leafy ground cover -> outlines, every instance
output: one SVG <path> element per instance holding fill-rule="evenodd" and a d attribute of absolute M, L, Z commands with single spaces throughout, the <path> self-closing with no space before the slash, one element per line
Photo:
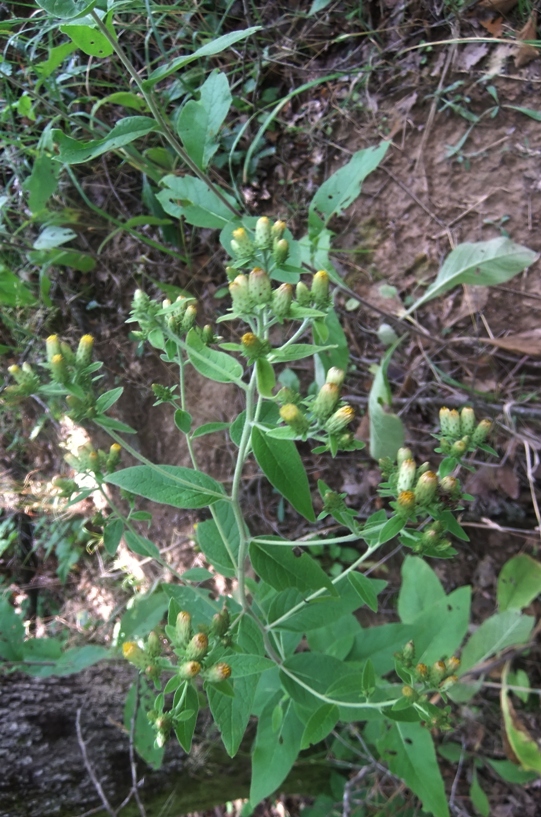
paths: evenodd
<path fill-rule="evenodd" d="M 408 4 L 363 10 L 346 4 L 314 3 L 311 9 L 201 5 L 197 8 L 114 10 L 123 27 L 120 41 L 135 71 L 153 77 L 158 99 L 182 136 L 180 145 L 226 194 L 211 219 L 185 210 L 195 191 L 179 188 L 180 164 L 149 125 L 146 103 L 95 28 L 84 32 L 35 24 L 35 18 L 6 18 L 4 134 L 3 348 L 6 365 L 40 359 L 42 338 L 55 331 L 74 346 L 83 332 L 93 334 L 112 389 L 124 380 L 119 417 L 138 430 L 139 452 L 150 459 L 187 466 L 187 451 L 166 404 L 149 414 L 155 396 L 147 386 L 157 380 L 171 386 L 163 361 L 122 327 L 137 285 L 157 296 L 196 295 L 204 320 L 225 306 L 224 251 L 215 238 L 237 196 L 254 216 L 280 214 L 296 238 L 303 236 L 310 204 L 321 184 L 361 150 L 391 139 L 384 162 L 363 181 L 361 197 L 326 224 L 335 235 L 331 262 L 345 287 L 335 300 L 345 327 L 352 371 L 344 398 L 359 411 L 358 440 L 371 438 L 367 408 L 375 370 L 410 311 L 410 331 L 389 359 L 386 373 L 394 410 L 404 422 L 407 442 L 421 462 L 429 457 L 440 405 L 461 406 L 467 400 L 498 423 L 493 445 L 505 455 L 497 465 L 483 464 L 465 487 L 475 498 L 461 519 L 470 537 L 453 560 L 432 563 L 439 579 L 432 579 L 435 595 L 472 585 L 473 627 L 506 610 L 501 569 L 514 557 L 536 557 L 539 523 L 536 493 L 539 406 L 537 305 L 541 294 L 534 270 L 489 288 L 468 281 L 428 303 L 427 292 L 448 253 L 461 243 L 508 238 L 537 252 L 539 113 L 532 98 L 540 78 L 537 58 L 516 67 L 522 41 L 536 36 L 517 33 L 529 18 L 489 12 L 467 15 L 458 7 L 412 9 Z M 503 643 L 479 696 L 457 704 L 458 726 L 439 746 L 452 812 L 509 814 L 519 798 L 522 812 L 534 814 L 536 785 L 509 765 L 501 737 L 498 698 L 502 682 L 518 688 L 513 704 L 534 737 L 538 731 L 536 648 L 520 649 L 502 677 L 508 654 Z M 40 634 L 58 629 L 59 610 L 69 611 L 76 646 L 88 632 L 107 645 L 113 636 L 106 626 L 112 608 L 168 574 L 125 553 L 111 572 L 95 570 L 99 554 L 68 572 L 81 541 L 69 525 L 29 573 L 24 558 L 5 564 L 5 582 L 18 606 L 29 609 L 28 585 L 41 581 L 33 623 Z M 11 505 L 41 514 L 54 475 L 69 476 L 56 447 L 57 430 L 38 402 L 3 414 L 5 484 L 16 496 Z M 336 796 L 342 813 L 415 813 L 416 806 L 397 780 L 372 764 L 363 735 L 353 726 L 334 739 L 350 744 L 338 765 L 352 770 Z M 310 478 L 324 480 L 365 518 L 380 507 L 378 466 L 366 453 L 345 453 L 329 464 L 301 444 Z M 198 513 L 162 508 L 145 531 L 175 570 L 209 566 L 193 548 L 193 524 L 203 519 Z M 243 488 L 254 533 L 273 530 L 297 539 L 307 532 L 304 521 L 253 470 L 244 473 Z M 377 621 L 408 623 L 406 561 L 391 547 L 383 560 L 370 566 L 371 574 L 388 582 Z M 186 387 L 196 398 L 197 424 L 227 418 L 228 388 L 195 377 Z M 202 463 L 215 479 L 226 480 L 233 452 L 229 441 L 197 443 Z M 355 549 L 326 547 L 314 553 L 331 575 L 356 559 Z M 88 498 L 77 510 L 87 521 L 87 538 L 99 547 L 104 520 Z M 203 52 L 203 61 L 178 62 L 178 52 L 187 40 Z M 127 117 L 143 141 L 124 142 Z M 312 376 L 302 360 L 295 368 L 303 386 Z M 234 39 L 232 31 L 262 26 L 252 37 Z M 3 534 L 8 556 L 14 530 L 7 518 Z M 334 803 L 319 800 L 311 808 L 329 814 Z M 83 586 L 94 589 L 84 606 L 77 601 Z M 503 717 L 517 720 L 503 692 Z M 519 606 L 536 615 L 535 595 Z M 361 611 L 363 625 L 377 623 L 372 612 Z M 58 176 L 57 153 L 68 166 Z M 70 139 L 86 143 L 84 157 Z M 227 38 L 225 51 L 215 46 L 219 37 Z M 231 344 L 240 340 L 220 329 Z"/>

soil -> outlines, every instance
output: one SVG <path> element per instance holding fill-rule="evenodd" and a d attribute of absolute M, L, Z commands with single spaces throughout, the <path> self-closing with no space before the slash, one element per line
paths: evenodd
<path fill-rule="evenodd" d="M 376 332 L 383 320 L 395 326 L 399 311 L 421 295 L 448 253 L 459 243 L 509 235 L 514 241 L 541 253 L 541 119 L 537 97 L 541 82 L 541 57 L 517 69 L 500 44 L 445 44 L 430 55 L 415 49 L 392 61 L 398 46 L 390 33 L 370 79 L 353 95 L 354 80 L 333 80 L 285 109 L 268 141 L 277 149 L 272 161 L 265 159 L 244 191 L 256 213 L 286 217 L 300 237 L 307 202 L 324 177 L 345 163 L 352 153 L 391 137 L 392 145 L 382 166 L 365 180 L 360 199 L 331 225 L 337 236 L 333 261 L 360 304 L 351 303 L 351 293 L 339 293 L 337 302 L 350 343 L 353 368 L 346 397 L 359 409 L 358 437 L 366 437 L 366 403 L 372 377 L 369 369 L 385 352 Z M 389 373 L 397 410 L 409 431 L 407 442 L 421 460 L 430 458 L 430 438 L 441 404 L 459 405 L 467 399 L 497 422 L 495 446 L 504 459 L 484 465 L 466 486 L 477 499 L 463 516 L 470 538 L 453 560 L 432 563 L 447 591 L 468 583 L 473 587 L 473 621 L 478 624 L 495 611 L 496 578 L 503 564 L 517 553 L 539 553 L 538 481 L 541 444 L 539 393 L 541 358 L 541 282 L 539 260 L 528 271 L 501 287 L 458 287 L 416 313 L 420 332 L 411 331 L 395 354 Z M 73 310 L 94 300 L 100 307 L 67 317 L 72 330 L 59 318 L 63 333 L 93 332 L 112 387 L 121 375 L 126 388 L 117 416 L 137 429 L 139 452 L 156 462 L 189 465 L 189 456 L 168 406 L 154 407 L 150 383 L 172 384 L 171 375 L 152 349 L 138 350 L 124 327 L 132 291 L 149 275 L 153 280 L 182 287 L 199 297 L 202 324 L 225 302 L 214 298 L 224 282 L 222 253 L 210 233 L 193 246 L 191 268 L 142 249 L 132 240 L 118 235 L 102 256 L 97 277 L 63 281 L 62 290 L 71 290 Z M 334 462 L 308 456 L 308 474 L 348 494 L 348 501 L 364 518 L 378 507 L 378 470 L 367 454 L 344 455 Z M 193 546 L 193 525 L 202 515 L 156 506 L 149 534 L 177 572 L 205 562 Z M 245 498 L 253 532 L 272 529 L 293 537 L 306 533 L 302 521 L 289 509 L 282 519 L 278 499 L 250 471 L 245 478 Z M 452 738 L 480 754 L 504 758 L 496 694 L 486 693 L 481 711 L 467 710 L 462 730 Z M 233 389 L 192 376 L 188 383 L 196 424 L 225 419 L 239 411 Z M 494 816 L 539 815 L 538 788 L 508 787 L 484 771 L 483 786 L 489 789 Z M 227 479 L 235 454 L 222 435 L 210 435 L 196 444 L 200 466 L 217 479 Z M 393 621 L 402 557 L 395 553 L 372 572 L 390 582 L 381 607 Z M 379 5 L 384 22 L 402 32 L 401 44 L 408 43 L 409 23 L 403 5 L 388 1 Z M 525 669 L 533 686 L 541 686 L 536 650 L 518 660 L 515 667 Z M 469 814 L 468 785 L 464 775 L 455 782 L 457 814 Z M 136 176 L 123 174 L 123 200 L 140 208 Z M 342 57 L 333 49 L 319 56 L 318 69 L 331 72 Z M 541 724 L 538 705 L 529 707 L 529 730 L 540 738 Z M 96 569 L 84 564 L 75 598 Z M 288 64 L 281 72 L 307 81 L 299 65 Z M 42 452 L 43 470 L 66 470 Z M 88 177 L 84 186 L 88 195 L 97 190 L 102 180 Z M 158 576 L 146 567 L 142 580 L 150 585 Z M 457 767 L 448 766 L 450 788 Z M 93 581 L 107 585 L 104 572 Z M 73 600 L 68 614 L 77 620 Z M 55 570 L 44 563 L 42 575 Z M 325 31 L 312 31 L 323 42 Z M 530 612 L 539 616 L 538 602 Z"/>

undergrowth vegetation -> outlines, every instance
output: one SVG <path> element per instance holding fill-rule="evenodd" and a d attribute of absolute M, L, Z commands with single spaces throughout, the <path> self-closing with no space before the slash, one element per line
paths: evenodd
<path fill-rule="evenodd" d="M 125 712 L 127 726 L 134 719 L 134 747 L 151 767 L 159 767 L 169 739 L 190 752 L 200 709 L 208 707 L 228 754 L 234 757 L 252 723 L 252 782 L 245 815 L 281 786 L 301 752 L 350 772 L 336 776 L 332 797 L 320 797 L 305 814 L 331 814 L 340 798 L 345 805 L 353 779 L 368 791 L 387 769 L 416 796 L 396 793 L 389 811 L 383 797 L 365 808 L 361 796 L 354 815 L 416 813 L 447 817 L 450 792 L 437 760 L 469 766 L 469 797 L 479 814 L 490 813 L 479 774 L 488 767 L 509 783 L 529 783 L 541 773 L 540 749 L 516 714 L 509 691 L 529 686 L 504 658 L 500 703 L 506 738 L 515 761 L 479 756 L 451 738 L 468 704 L 484 691 L 486 668 L 509 648 L 528 649 L 536 618 L 524 611 L 541 591 L 541 564 L 524 553 L 507 560 L 497 579 L 497 609 L 473 628 L 469 585 L 446 592 L 432 560 L 453 558 L 468 536 L 460 517 L 471 497 L 463 480 L 499 452 L 488 442 L 494 424 L 465 398 L 458 408 L 439 407 L 433 455 L 424 462 L 405 443 L 409 433 L 394 409 L 388 371 L 410 331 L 431 344 L 422 311 L 459 285 L 502 286 L 535 262 L 538 255 L 505 235 L 452 247 L 433 281 L 412 293 L 378 335 L 386 350 L 368 373 L 353 365 L 337 296 L 345 292 L 353 309 L 359 306 L 335 262 L 339 217 L 360 197 L 364 181 L 383 164 L 392 141 L 388 133 L 321 176 L 308 194 L 301 180 L 283 180 L 279 211 L 261 216 L 261 191 L 274 172 L 276 125 L 284 109 L 334 80 L 360 88 L 370 70 L 349 65 L 287 88 L 273 76 L 267 10 L 228 3 L 171 6 L 80 0 L 42 0 L 31 17 L 4 20 L 6 43 L 1 67 L 7 95 L 0 121 L 4 139 L 0 280 L 6 383 L 3 392 L 2 434 L 22 470 L 31 471 L 34 441 L 54 438 L 66 422 L 85 428 L 90 440 L 66 457 L 67 467 L 33 504 L 19 480 L 20 498 L 0 523 L 0 555 L 15 549 L 29 507 L 40 513 L 33 535 L 46 557 L 56 554 L 58 580 L 65 583 L 86 550 L 112 563 L 124 548 L 170 575 L 147 593 L 133 585 L 129 610 L 115 620 L 110 642 L 72 643 L 58 627 L 35 633 L 36 603 L 15 601 L 6 582 L 0 602 L 0 655 L 4 671 L 20 670 L 39 678 L 74 673 L 104 659 L 124 657 L 139 672 Z M 152 349 L 167 382 L 150 382 L 156 406 L 167 406 L 190 464 L 156 462 L 143 454 L 120 410 L 126 382 L 108 377 L 107 348 L 86 327 L 89 315 L 102 307 L 90 282 L 99 276 L 101 255 L 120 239 L 137 248 L 129 280 L 120 281 L 132 304 L 117 303 L 139 357 Z M 306 464 L 347 455 L 379 463 L 377 503 L 364 518 L 348 495 L 313 477 Z M 206 565 L 176 570 L 149 535 L 154 503 L 198 514 L 193 540 Z M 404 554 L 393 622 L 377 612 L 388 582 L 371 576 L 394 539 Z M 255 529 L 243 479 L 254 470 L 280 504 L 276 520 L 265 530 Z M 190 400 L 202 379 L 228 386 L 231 399 L 203 424 Z M 354 432 L 355 410 L 347 395 L 348 378 L 369 375 L 367 448 Z M 231 451 L 229 475 L 218 480 L 200 460 L 197 442 L 218 439 Z M 198 296 L 194 251 L 211 246 L 215 270 L 214 304 Z M 92 177 L 98 170 L 130 179 L 129 200 L 111 188 L 105 196 Z M 288 43 L 294 42 L 296 26 L 314 22 L 330 3 L 318 2 L 289 22 Z M 193 291 L 152 270 L 165 263 L 189 270 Z M 83 301 L 85 314 L 61 322 L 61 301 Z M 365 32 L 368 22 L 354 4 L 346 4 L 348 24 Z M 93 512 L 73 519 L 69 513 L 98 497 Z M 291 51 L 292 62 L 311 49 L 309 37 Z M 81 276 L 77 296 L 68 287 L 74 273 Z M 313 140 L 326 141 L 324 120 Z M 352 92 L 343 109 L 356 103 Z"/>

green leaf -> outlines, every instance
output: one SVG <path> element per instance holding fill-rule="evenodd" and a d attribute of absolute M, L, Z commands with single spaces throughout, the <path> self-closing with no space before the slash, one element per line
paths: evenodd
<path fill-rule="evenodd" d="M 257 31 L 261 30 L 261 26 L 255 26 L 239 31 L 234 31 L 211 40 L 191 54 L 178 57 L 167 65 L 162 65 L 150 74 L 148 78 L 143 84 L 146 88 L 150 88 L 157 82 L 175 73 L 191 62 L 200 58 L 215 55 L 225 50 L 236 43 L 250 36 Z"/>
<path fill-rule="evenodd" d="M 308 721 L 304 730 L 301 741 L 301 750 L 307 749 L 311 745 L 318 743 L 326 737 L 334 728 L 339 718 L 339 710 L 337 706 L 333 704 L 324 704 L 314 712 Z"/>
<path fill-rule="evenodd" d="M 523 246 L 516 244 L 506 237 L 502 236 L 482 242 L 460 244 L 448 255 L 435 280 L 421 297 L 404 314 L 409 315 L 426 302 L 439 296 L 455 286 L 461 284 L 488 286 L 505 283 L 534 262 L 538 256 L 535 252 Z"/>
<path fill-rule="evenodd" d="M 392 355 L 400 342 L 401 338 L 388 349 L 382 359 L 381 364 L 377 369 L 369 394 L 370 444 L 370 456 L 377 460 L 386 457 L 394 459 L 399 448 L 403 446 L 404 438 L 404 428 L 402 422 L 398 416 L 391 412 L 392 395 L 387 378 L 387 371 Z"/>
<path fill-rule="evenodd" d="M 353 587 L 360 598 L 369 608 L 375 612 L 378 610 L 378 604 L 376 592 L 373 585 L 373 581 L 359 572 L 353 571 L 348 574 L 348 580 Z"/>
<path fill-rule="evenodd" d="M 216 602 L 210 598 L 210 592 L 202 588 L 196 587 L 189 585 L 177 585 L 162 583 L 162 589 L 166 594 L 178 606 L 177 613 L 181 610 L 186 610 L 199 623 L 206 625 L 210 625 L 213 615 L 219 612 L 220 608 Z M 176 613 L 170 621 L 171 625 L 176 619 Z"/>
<path fill-rule="evenodd" d="M 214 229 L 222 229 L 233 217 L 232 212 L 227 206 L 206 183 L 199 179 L 188 175 L 182 176 L 167 175 L 162 179 L 161 183 L 164 188 L 156 196 L 166 213 L 177 218 L 183 217 L 189 224 L 199 227 Z M 221 191 L 223 197 L 235 208 L 236 202 L 226 191 Z"/>
<path fill-rule="evenodd" d="M 194 567 L 182 573 L 182 578 L 184 581 L 188 581 L 200 583 L 208 580 L 214 578 L 213 574 L 205 568 L 198 567 Z"/>
<path fill-rule="evenodd" d="M 500 777 L 507 782 L 522 785 L 533 781 L 539 777 L 535 772 L 526 771 L 515 764 L 508 760 L 495 760 L 488 758 L 484 759 Z"/>
<path fill-rule="evenodd" d="M 470 668 L 485 661 L 489 657 L 510 646 L 526 643 L 529 638 L 535 622 L 534 617 L 521 615 L 519 611 L 511 609 L 504 612 L 498 613 L 485 620 L 470 638 L 462 651 L 461 660 L 460 674 L 464 674 Z"/>
<path fill-rule="evenodd" d="M 222 694 L 217 688 L 210 684 L 206 687 L 210 709 L 215 722 L 220 732 L 227 753 L 232 757 L 237 753 L 250 718 L 255 692 L 259 678 L 258 674 L 233 679 L 234 697 Z"/>
<path fill-rule="evenodd" d="M 34 214 L 44 209 L 46 204 L 50 197 L 56 190 L 58 186 L 58 179 L 62 166 L 60 162 L 45 154 L 40 154 L 34 161 L 31 174 L 25 181 L 22 188 L 29 194 L 28 201 L 28 205 L 33 215 Z"/>
<path fill-rule="evenodd" d="M 114 53 L 114 48 L 107 38 L 102 32 L 92 25 L 86 25 L 66 24 L 60 26 L 60 31 L 69 37 L 81 51 L 90 56 L 101 58 L 107 57 Z"/>
<path fill-rule="evenodd" d="M 50 14 L 61 19 L 70 19 L 82 16 L 90 11 L 96 4 L 98 0 L 69 0 L 37 0 L 37 5 L 42 8 Z"/>
<path fill-rule="evenodd" d="M 537 121 L 541 121 L 541 111 L 520 106 L 506 105 L 501 106 L 508 109 L 515 110 Z"/>
<path fill-rule="evenodd" d="M 110 429 L 126 433 L 133 434 L 138 433 L 128 425 L 114 418 L 103 416 L 105 415 L 101 415 L 93 419 L 95 423 L 106 430 Z"/>
<path fill-rule="evenodd" d="M 197 691 L 190 683 L 187 688 L 184 703 L 184 712 L 193 712 L 190 716 L 179 721 L 175 727 L 175 734 L 180 744 L 186 753 L 190 752 L 194 732 L 196 724 L 199 707 L 199 699 Z"/>
<path fill-rule="evenodd" d="M 113 519 L 105 525 L 103 532 L 103 539 L 106 552 L 111 556 L 115 556 L 117 550 L 124 531 L 124 523 L 122 519 Z"/>
<path fill-rule="evenodd" d="M 197 371 L 205 377 L 214 381 L 226 383 L 239 381 L 243 375 L 242 365 L 233 357 L 221 351 L 213 349 L 205 345 L 196 331 L 191 328 L 186 338 L 188 356 L 191 363 Z"/>
<path fill-rule="evenodd" d="M 240 544 L 240 536 L 232 504 L 225 501 L 217 501 L 213 507 L 214 519 L 209 519 L 197 524 L 196 529 L 197 543 L 207 560 L 218 572 L 227 577 L 234 577 L 236 573 L 236 560 Z M 228 545 L 224 543 L 224 538 Z"/>
<path fill-rule="evenodd" d="M 186 467 L 166 465 L 154 466 L 141 465 L 130 467 L 106 476 L 105 481 L 130 492 L 162 504 L 166 504 L 176 508 L 191 509 L 204 507 L 224 498 L 224 490 L 221 484 L 204 473 Z"/>
<path fill-rule="evenodd" d="M 407 556 L 402 566 L 402 582 L 398 600 L 398 613 L 402 622 L 407 624 L 415 621 L 418 616 L 433 605 L 445 598 L 445 592 L 441 583 L 433 569 L 423 559 L 413 556 Z"/>
<path fill-rule="evenodd" d="M 449 817 L 449 811 L 443 782 L 437 761 L 432 738 L 429 731 L 418 723 L 412 722 L 394 722 L 385 725 L 387 730 L 384 736 L 377 742 L 378 750 L 382 759 L 388 765 L 391 772 L 401 778 L 405 783 L 420 799 L 425 810 L 437 817 Z"/>
<path fill-rule="evenodd" d="M 98 397 L 96 401 L 95 407 L 97 414 L 104 414 L 110 407 L 116 403 L 123 393 L 123 387 L 117 387 L 106 392 Z"/>
<path fill-rule="evenodd" d="M 95 158 L 109 151 L 116 150 L 157 129 L 157 125 L 154 120 L 148 117 L 134 116 L 119 120 L 105 138 L 81 142 L 66 135 L 58 129 L 52 130 L 52 137 L 59 149 L 59 158 L 61 162 L 72 165 L 85 162 Z"/>
<path fill-rule="evenodd" d="M 273 793 L 285 779 L 299 753 L 303 731 L 303 726 L 295 712 L 292 701 L 286 701 L 283 705 L 283 716 L 278 729 L 274 732 L 273 725 L 273 712 L 277 702 L 277 698 L 272 698 L 262 712 L 258 722 L 255 744 L 252 755 L 252 778 L 250 792 L 250 802 L 253 807 Z"/>
<path fill-rule="evenodd" d="M 88 645 L 80 647 L 74 647 L 66 650 L 57 662 L 51 674 L 62 676 L 78 673 L 90 666 L 111 656 L 107 648 L 96 645 Z"/>
<path fill-rule="evenodd" d="M 44 228 L 33 244 L 34 249 L 39 250 L 53 249 L 77 237 L 77 234 L 71 229 L 59 226 L 49 226 Z"/>
<path fill-rule="evenodd" d="M 156 545 L 149 539 L 133 531 L 126 530 L 124 537 L 127 545 L 134 553 L 147 557 L 156 558 L 160 558 L 160 552 Z"/>
<path fill-rule="evenodd" d="M 474 767 L 472 776 L 472 780 L 469 793 L 471 801 L 476 811 L 483 817 L 490 817 L 490 803 L 486 794 L 481 787 L 478 780 L 477 770 Z"/>
<path fill-rule="evenodd" d="M 269 358 L 272 362 L 290 362 L 300 360 L 335 348 L 335 345 L 325 345 L 305 344 L 302 343 L 298 344 L 291 344 L 284 348 L 279 348 L 275 349 L 270 353 Z"/>
<path fill-rule="evenodd" d="M 330 655 L 342 660 L 347 658 L 353 646 L 356 637 L 361 630 L 360 625 L 355 616 L 356 615 L 348 614 L 337 619 L 329 619 L 326 625 L 310 631 L 307 634 L 307 640 L 309 645 L 312 650 Z M 366 579 L 367 582 L 371 580 Z"/>
<path fill-rule="evenodd" d="M 262 544 L 252 541 L 250 548 L 250 556 L 252 564 L 257 574 L 267 583 L 277 590 L 283 590 L 287 588 L 294 587 L 302 591 L 316 590 L 324 587 L 328 589 L 332 595 L 338 596 L 337 592 L 329 578 L 317 562 L 304 552 L 301 556 L 297 557 L 293 554 L 293 549 L 279 545 Z"/>
<path fill-rule="evenodd" d="M 232 679 L 254 675 L 259 676 L 263 672 L 274 667 L 274 662 L 267 658 L 261 655 L 254 655 L 243 653 L 233 653 L 225 655 L 223 660 L 232 668 Z"/>
<path fill-rule="evenodd" d="M 257 388 L 260 395 L 264 397 L 271 397 L 274 388 L 276 384 L 276 380 L 273 366 L 269 362 L 266 358 L 260 358 L 256 360 L 256 366 Z"/>
<path fill-rule="evenodd" d="M 160 767 L 166 747 L 157 748 L 155 744 L 156 733 L 146 714 L 153 708 L 154 698 L 153 692 L 144 678 L 136 680 L 130 689 L 126 698 L 124 709 L 124 724 L 127 734 L 131 733 L 132 724 L 135 716 L 134 731 L 134 743 L 136 751 L 145 762 L 155 769 Z"/>
<path fill-rule="evenodd" d="M 174 422 L 176 427 L 185 434 L 189 433 L 191 428 L 192 418 L 189 412 L 180 409 L 176 409 L 174 415 Z"/>
<path fill-rule="evenodd" d="M 332 348 L 327 351 L 318 351 L 318 357 L 321 361 L 326 372 L 332 365 L 346 371 L 349 363 L 349 343 L 342 327 L 341 322 L 334 308 L 331 308 L 328 312 L 323 321 L 315 321 L 312 326 L 314 341 L 317 343 L 328 343 Z"/>
<path fill-rule="evenodd" d="M 135 640 L 145 637 L 156 627 L 160 624 L 168 607 L 169 601 L 164 592 L 159 591 L 144 595 L 139 594 L 134 597 L 131 606 L 123 615 L 120 621 L 120 627 L 116 643 L 122 643 L 126 641 Z"/>
<path fill-rule="evenodd" d="M 96 265 L 96 260 L 91 256 L 77 250 L 57 248 L 53 248 L 48 250 L 30 251 L 27 253 L 27 257 L 30 262 L 37 265 L 45 264 L 47 268 L 51 266 L 67 266 L 82 272 L 88 272 L 93 270 Z"/>
<path fill-rule="evenodd" d="M 500 703 L 503 716 L 506 739 L 512 751 L 525 771 L 534 771 L 541 776 L 541 751 L 537 742 L 531 734 L 524 723 L 518 716 L 511 701 L 507 687 L 507 680 L 508 670 L 506 666 L 502 675 L 502 687 L 500 695 Z"/>
<path fill-rule="evenodd" d="M 223 422 L 210 422 L 203 425 L 194 430 L 194 431 L 191 435 L 191 439 L 196 439 L 205 435 L 229 429 L 231 423 Z"/>
<path fill-rule="evenodd" d="M 311 230 L 317 233 L 325 226 L 334 215 L 340 215 L 360 194 L 362 182 L 381 162 L 391 142 L 381 142 L 380 145 L 356 152 L 348 163 L 337 171 L 321 185 L 312 200 L 309 207 L 309 223 Z"/>
<path fill-rule="evenodd" d="M 519 610 L 529 605 L 541 592 L 541 564 L 527 554 L 521 554 L 507 561 L 503 567 L 498 577 L 497 592 L 498 607 L 502 612 L 511 609 Z"/>
<path fill-rule="evenodd" d="M 218 138 L 220 129 L 227 115 L 232 99 L 226 74 L 214 70 L 200 88 L 200 101 L 190 100 L 182 107 L 177 120 L 177 132 L 181 139 L 188 154 L 201 170 L 205 170 L 219 146 Z"/>
<path fill-rule="evenodd" d="M 285 440 L 280 440 L 268 437 L 259 428 L 253 427 L 251 438 L 253 451 L 258 464 L 269 481 L 278 492 L 284 496 L 296 510 L 310 522 L 315 522 L 315 516 L 312 504 L 308 479 L 300 456 L 293 441 Z"/>
<path fill-rule="evenodd" d="M 35 304 L 36 300 L 33 294 L 19 278 L 19 277 L 6 267 L 0 263 L 0 304 L 11 307 Z"/>

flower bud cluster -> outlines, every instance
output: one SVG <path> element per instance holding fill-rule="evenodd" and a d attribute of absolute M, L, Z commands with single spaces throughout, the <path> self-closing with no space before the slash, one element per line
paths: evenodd
<path fill-rule="evenodd" d="M 406 681 L 406 685 L 403 689 L 403 695 L 410 699 L 412 703 L 421 700 L 428 690 L 435 689 L 444 691 L 458 681 L 457 672 L 460 666 L 460 659 L 455 656 L 445 659 L 440 659 L 429 666 L 422 662 L 416 662 L 414 642 L 410 640 L 400 652 L 395 653 L 396 667 L 402 679 Z"/>
<path fill-rule="evenodd" d="M 202 628 L 194 633 L 191 615 L 185 611 L 179 611 L 176 617 L 175 624 L 166 626 L 165 631 L 168 638 L 178 659 L 176 670 L 177 675 L 183 680 L 190 680 L 199 675 L 206 681 L 210 683 L 218 683 L 228 678 L 231 673 L 230 667 L 223 662 L 209 662 L 208 657 L 212 655 L 215 646 L 223 641 L 227 642 L 227 636 L 230 624 L 229 611 L 224 607 L 220 612 L 214 615 L 211 624 L 206 630 Z"/>
<path fill-rule="evenodd" d="M 4 390 L 3 394 L 7 402 L 15 403 L 35 393 L 40 388 L 40 381 L 30 365 L 26 362 L 20 367 L 17 365 L 13 365 L 8 368 L 8 371 L 15 381 L 15 384 L 8 385 Z"/>
<path fill-rule="evenodd" d="M 408 519 L 416 519 L 418 515 L 430 513 L 439 507 L 443 501 L 447 505 L 455 505 L 462 498 L 462 490 L 459 480 L 449 475 L 442 477 L 432 471 L 428 462 L 417 465 L 409 448 L 401 448 L 397 453 L 397 467 L 393 466 L 390 460 L 379 461 L 387 481 L 383 485 L 379 493 L 384 496 L 393 496 L 397 499 L 392 505 L 398 514 Z M 444 549 L 448 542 L 444 541 Z"/>
<path fill-rule="evenodd" d="M 65 457 L 66 461 L 73 468 L 80 473 L 90 472 L 99 477 L 113 472 L 116 468 L 120 461 L 121 453 L 121 447 L 118 443 L 113 443 L 107 452 L 100 449 L 95 449 L 91 443 L 88 443 L 77 450 L 77 455 L 69 454 Z"/>
<path fill-rule="evenodd" d="M 280 417 L 297 435 L 306 438 L 310 429 L 315 433 L 322 432 L 326 437 L 330 449 L 333 454 L 338 450 L 348 450 L 355 443 L 353 433 L 347 428 L 355 417 L 354 409 L 348 404 L 340 405 L 341 389 L 345 376 L 345 372 L 333 366 L 328 371 L 325 382 L 315 397 L 300 401 L 300 397 L 289 389 L 282 389 L 278 396 L 279 402 L 283 403 L 280 409 Z"/>
<path fill-rule="evenodd" d="M 231 249 L 236 259 L 238 264 L 251 263 L 260 253 L 265 261 L 272 259 L 277 266 L 281 266 L 286 262 L 289 252 L 289 242 L 284 237 L 286 226 L 285 222 L 278 220 L 273 225 L 268 217 L 262 217 L 257 220 L 254 234 L 252 239 L 244 227 L 239 227 L 232 232 Z"/>
<path fill-rule="evenodd" d="M 440 449 L 444 454 L 459 459 L 469 452 L 475 451 L 477 447 L 485 445 L 493 425 L 487 418 L 477 422 L 473 408 L 466 406 L 459 411 L 455 409 L 441 408 L 439 413 L 440 425 Z"/>

